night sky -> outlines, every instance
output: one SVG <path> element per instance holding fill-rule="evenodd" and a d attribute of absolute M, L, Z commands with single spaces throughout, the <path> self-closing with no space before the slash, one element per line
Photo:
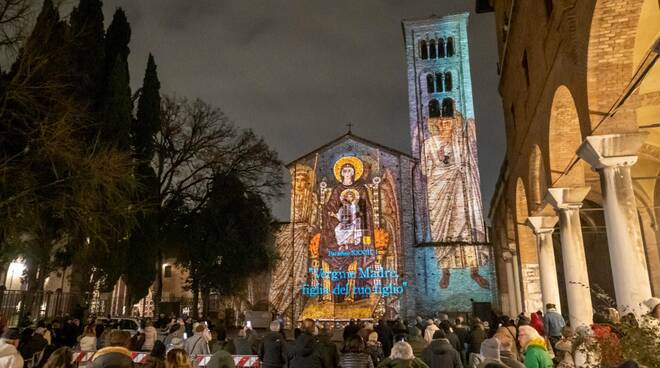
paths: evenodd
<path fill-rule="evenodd" d="M 414 18 L 468 11 L 472 12 L 469 21 L 470 52 L 484 207 L 487 212 L 504 152 L 504 128 L 501 104 L 497 90 L 498 78 L 496 73 L 497 51 L 493 14 L 473 14 L 475 0 L 338 0 L 328 1 L 305 0 L 104 0 L 106 24 L 110 21 L 115 8 L 123 7 L 132 26 L 131 53 L 129 59 L 133 89 L 140 87 L 149 51 L 155 55 L 163 92 L 191 98 L 200 98 L 222 109 L 240 127 L 252 128 L 279 152 L 280 158 L 287 163 L 346 132 L 348 120 L 353 123 L 353 133 L 405 152 L 410 152 L 405 55 L 400 21 L 405 18 Z M 288 195 L 273 204 L 274 215 L 281 220 L 289 220 L 289 200 Z"/>

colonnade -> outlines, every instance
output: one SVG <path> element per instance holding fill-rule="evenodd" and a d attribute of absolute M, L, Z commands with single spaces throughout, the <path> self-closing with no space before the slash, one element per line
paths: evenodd
<path fill-rule="evenodd" d="M 645 138 L 644 133 L 631 133 L 588 136 L 577 151 L 577 155 L 599 173 L 603 202 L 603 207 L 617 307 L 622 315 L 632 312 L 638 316 L 645 313 L 642 302 L 651 297 L 651 289 L 630 169 L 637 160 L 637 154 Z M 585 253 L 579 214 L 582 203 L 591 188 L 585 187 L 549 187 L 544 202 L 552 206 L 557 216 L 530 216 L 526 223 L 536 235 L 543 304 L 555 304 L 560 312 L 559 287 L 552 237 L 555 226 L 559 222 L 564 277 L 570 323 L 574 327 L 591 324 L 593 313 Z M 513 306 L 519 296 L 514 284 L 513 290 L 509 285 L 509 305 Z M 519 280 L 507 267 L 507 281 L 511 272 L 515 280 Z"/>

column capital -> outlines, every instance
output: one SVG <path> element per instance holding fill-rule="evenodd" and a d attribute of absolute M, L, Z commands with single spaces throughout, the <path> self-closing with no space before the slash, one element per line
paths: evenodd
<path fill-rule="evenodd" d="M 609 167 L 628 166 L 632 166 L 637 160 L 637 154 L 649 133 L 647 132 L 640 132 L 636 133 L 612 134 L 588 136 L 577 150 L 577 155 L 589 164 L 596 170 Z"/>
<path fill-rule="evenodd" d="M 549 188 L 548 193 L 545 198 L 545 202 L 549 203 L 554 208 L 557 210 L 570 209 L 578 209 L 582 207 L 582 202 L 590 190 L 590 187 L 579 187 L 575 188 Z"/>
<path fill-rule="evenodd" d="M 554 228 L 558 221 L 558 216 L 532 216 L 528 217 L 525 223 L 527 226 L 531 228 L 536 235 L 545 234 L 551 234 L 554 230 Z"/>

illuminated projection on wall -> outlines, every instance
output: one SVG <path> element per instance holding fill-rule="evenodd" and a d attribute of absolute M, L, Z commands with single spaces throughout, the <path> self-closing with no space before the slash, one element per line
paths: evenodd
<path fill-rule="evenodd" d="M 494 272 L 484 224 L 479 179 L 474 113 L 473 109 L 467 33 L 467 13 L 455 15 L 403 22 L 408 68 L 410 123 L 412 143 L 412 155 L 421 162 L 414 172 L 416 253 L 417 283 L 417 310 L 422 313 L 432 313 L 438 309 L 448 311 L 471 311 L 475 302 L 491 302 L 494 297 Z"/>
<path fill-rule="evenodd" d="M 384 314 L 388 308 L 398 311 L 400 302 L 409 285 L 403 278 L 403 266 L 401 216 L 401 200 L 409 201 L 400 189 L 401 172 L 409 181 L 411 160 L 406 156 L 347 133 L 336 141 L 292 163 L 289 167 L 292 178 L 292 199 L 291 216 L 297 226 L 288 226 L 280 232 L 292 245 L 278 244 L 281 253 L 291 251 L 305 258 L 305 268 L 293 268 L 295 285 L 293 290 L 283 281 L 279 284 L 285 288 L 281 292 L 271 287 L 271 302 L 277 300 L 286 303 L 288 293 L 296 293 L 302 302 L 300 306 L 301 318 L 329 319 L 368 318 Z M 291 271 L 279 269 L 282 280 L 291 280 Z M 283 231 L 290 231 L 291 235 L 284 235 Z M 283 303 L 275 308 L 282 309 Z"/>

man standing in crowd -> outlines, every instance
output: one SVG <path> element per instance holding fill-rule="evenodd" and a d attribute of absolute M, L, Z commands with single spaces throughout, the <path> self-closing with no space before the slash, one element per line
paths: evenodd
<path fill-rule="evenodd" d="M 566 324 L 564 318 L 558 313 L 554 304 L 548 303 L 546 306 L 546 311 L 544 324 L 546 335 L 549 339 L 552 347 L 560 340 L 562 336 L 561 332 Z"/>
<path fill-rule="evenodd" d="M 259 357 L 262 363 L 262 368 L 279 368 L 283 367 L 286 361 L 286 350 L 285 343 L 280 332 L 280 324 L 276 319 L 270 323 L 270 332 L 265 335 L 259 347 L 258 352 Z"/>

